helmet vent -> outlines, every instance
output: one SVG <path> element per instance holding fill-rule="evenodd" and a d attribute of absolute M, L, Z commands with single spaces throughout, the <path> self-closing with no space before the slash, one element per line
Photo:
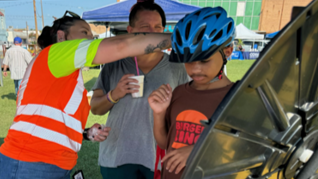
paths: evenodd
<path fill-rule="evenodd" d="M 186 40 L 188 40 L 190 32 L 192 22 L 191 21 L 187 24 L 186 29 L 185 36 Z"/>
<path fill-rule="evenodd" d="M 182 46 L 182 39 L 180 34 L 179 29 L 176 29 L 176 40 L 179 46 Z"/>
<path fill-rule="evenodd" d="M 194 15 L 195 15 L 199 16 L 201 12 L 199 9 Z"/>
<path fill-rule="evenodd" d="M 193 45 L 196 45 L 201 41 L 205 31 L 206 27 L 206 25 L 204 25 L 201 27 L 200 28 L 196 34 L 193 40 Z"/>
<path fill-rule="evenodd" d="M 204 20 L 211 17 L 212 16 L 216 16 L 217 20 L 219 18 L 220 14 L 221 13 L 215 13 L 211 14 L 203 18 L 203 20 Z"/>
<path fill-rule="evenodd" d="M 227 28 L 227 35 L 231 29 L 233 25 L 233 24 L 234 23 L 230 22 Z"/>
<path fill-rule="evenodd" d="M 210 38 L 216 33 L 216 29 L 214 29 L 211 33 L 209 37 Z"/>
<path fill-rule="evenodd" d="M 223 30 L 219 31 L 219 33 L 213 38 L 212 42 L 218 40 L 221 36 L 222 38 Z"/>

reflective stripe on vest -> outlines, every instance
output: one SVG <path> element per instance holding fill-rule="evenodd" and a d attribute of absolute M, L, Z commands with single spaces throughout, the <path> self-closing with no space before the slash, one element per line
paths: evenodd
<path fill-rule="evenodd" d="M 65 113 L 73 115 L 77 110 L 82 100 L 84 90 L 82 74 L 81 69 L 78 77 L 77 80 L 78 81 L 76 86 L 70 99 L 68 103 L 64 109 L 64 111 Z"/>
<path fill-rule="evenodd" d="M 17 116 L 22 115 L 36 115 L 52 119 L 65 124 L 68 127 L 78 132 L 78 133 L 82 133 L 82 127 L 81 122 L 65 113 L 64 113 L 58 109 L 48 106 L 44 105 L 29 104 L 27 105 L 19 106 L 19 108 L 17 110 Z"/>
<path fill-rule="evenodd" d="M 15 123 L 9 128 L 12 130 L 20 131 L 45 140 L 56 143 L 71 149 L 77 152 L 80 150 L 81 144 L 70 139 L 67 136 L 51 130 L 38 126 L 34 124 L 22 121 L 20 121 Z"/>
<path fill-rule="evenodd" d="M 29 78 L 31 72 L 36 58 L 38 57 L 36 56 L 35 56 L 28 66 L 28 68 L 27 68 L 23 79 L 20 85 L 20 88 L 18 93 L 17 106 L 20 106 L 21 104 L 21 102 L 23 98 L 24 92 L 26 88 Z"/>

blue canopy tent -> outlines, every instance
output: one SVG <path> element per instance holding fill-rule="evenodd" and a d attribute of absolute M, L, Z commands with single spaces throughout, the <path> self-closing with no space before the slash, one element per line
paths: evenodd
<path fill-rule="evenodd" d="M 99 24 L 103 24 L 107 27 L 111 27 L 112 32 L 116 34 L 119 32 L 125 32 L 129 21 L 129 15 L 131 7 L 138 1 L 135 0 L 127 0 L 113 4 L 100 8 L 93 10 L 87 11 L 83 13 L 82 18 L 87 21 Z M 169 31 L 172 32 L 175 23 L 182 18 L 187 14 L 192 12 L 200 8 L 200 7 L 184 4 L 176 1 L 168 0 L 155 0 L 155 2 L 162 7 L 165 12 L 166 16 L 167 24 L 165 31 Z"/>
<path fill-rule="evenodd" d="M 273 38 L 280 32 L 278 31 L 271 33 L 266 35 L 266 38 Z"/>

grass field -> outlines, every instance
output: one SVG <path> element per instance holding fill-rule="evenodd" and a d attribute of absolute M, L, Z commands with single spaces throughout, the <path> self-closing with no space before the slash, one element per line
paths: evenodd
<path fill-rule="evenodd" d="M 2 80 L 4 80 L 4 87 L 0 87 L 0 146 L 3 142 L 3 140 L 6 135 L 9 128 L 12 123 L 16 111 L 15 100 L 14 82 L 8 77 L 7 77 Z M 78 170 L 83 170 L 86 179 L 101 179 L 101 177 L 97 163 L 98 153 L 98 143 L 93 143 L 88 141 L 84 141 L 80 152 L 78 162 L 76 166 L 73 171 Z M 229 79 L 234 82 L 241 79 L 251 65 L 253 64 L 254 60 L 250 60 L 240 61 L 234 60 L 228 62 L 227 67 L 227 71 Z M 85 88 L 89 91 L 92 87 L 97 79 L 100 70 L 92 69 L 88 71 L 83 71 L 83 75 L 85 86 Z M 108 116 L 97 116 L 90 114 L 86 126 L 89 127 L 96 123 L 105 123 Z"/>

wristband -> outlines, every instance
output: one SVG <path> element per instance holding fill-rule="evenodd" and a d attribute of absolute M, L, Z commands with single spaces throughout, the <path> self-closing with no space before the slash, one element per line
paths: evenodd
<path fill-rule="evenodd" d="M 91 140 L 88 138 L 88 134 L 87 133 L 90 128 L 86 128 L 85 130 L 84 128 L 83 135 L 82 133 L 84 140 Z"/>
<path fill-rule="evenodd" d="M 109 94 L 108 92 L 106 96 L 107 98 L 107 99 L 110 103 L 114 104 L 109 98 Z"/>
<path fill-rule="evenodd" d="M 107 93 L 107 97 L 108 101 L 112 103 L 112 104 L 116 104 L 119 100 L 116 101 L 112 99 L 111 94 L 112 91 L 110 91 Z"/>

